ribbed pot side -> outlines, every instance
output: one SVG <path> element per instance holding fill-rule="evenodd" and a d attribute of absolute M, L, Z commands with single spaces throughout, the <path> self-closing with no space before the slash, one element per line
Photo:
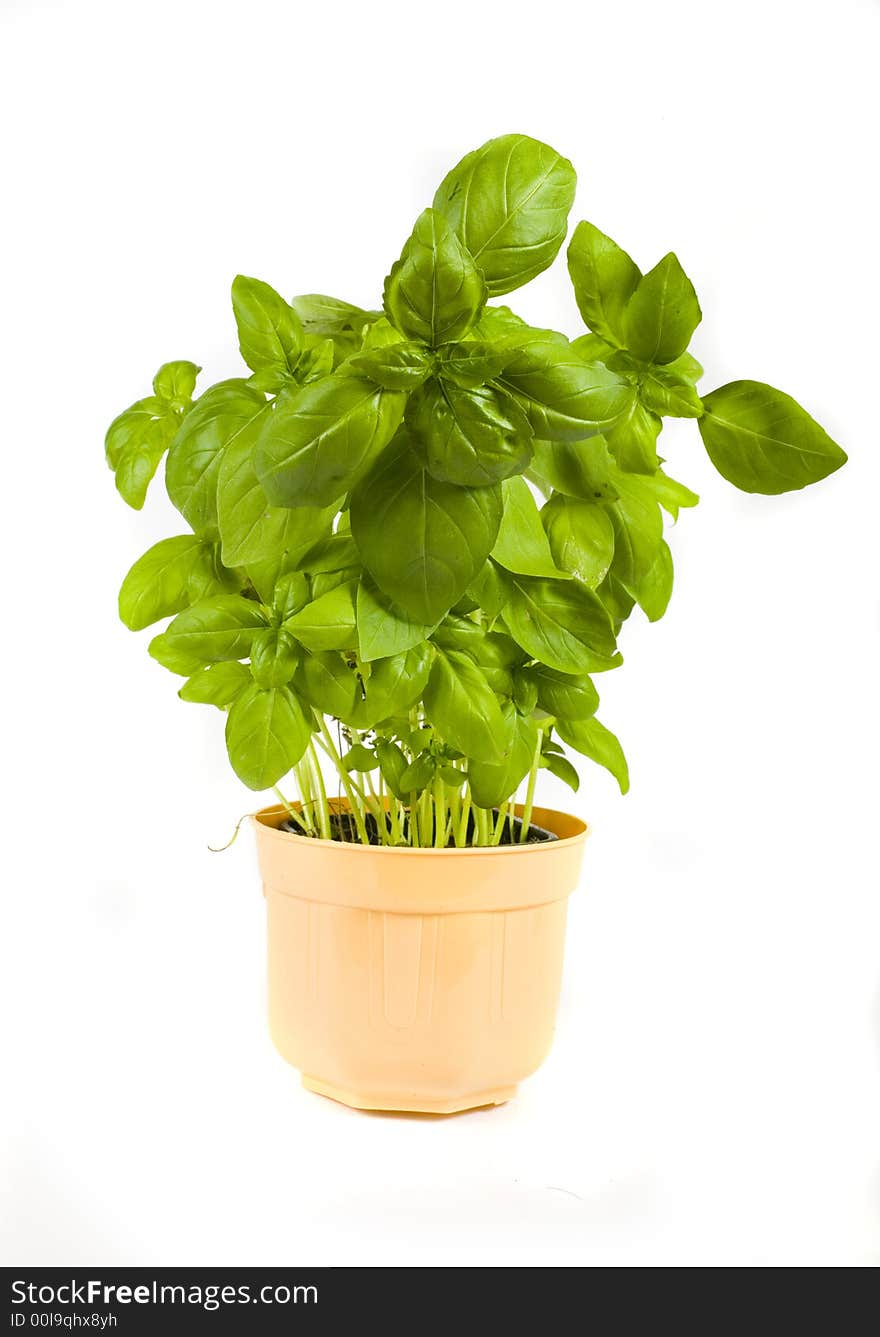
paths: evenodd
<path fill-rule="evenodd" d="M 273 1041 L 283 1057 L 301 1071 L 305 1087 L 360 1109 L 448 1113 L 506 1101 L 545 1058 L 551 1045 L 561 981 L 567 901 L 578 882 L 587 827 L 580 819 L 553 810 L 534 808 L 533 821 L 557 834 L 557 841 L 531 845 L 439 850 L 365 846 L 300 837 L 279 829 L 288 813 L 282 806 L 263 809 L 254 817 L 259 863 L 268 912 L 269 1023 Z"/>

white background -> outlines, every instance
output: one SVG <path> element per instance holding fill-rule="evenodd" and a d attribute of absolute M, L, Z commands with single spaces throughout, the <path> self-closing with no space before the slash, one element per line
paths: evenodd
<path fill-rule="evenodd" d="M 7 1 L 1 6 L 3 498 L 4 1015 L 10 1046 L 4 1107 L 8 1264 L 520 1264 L 614 1266 L 880 1265 L 878 786 L 878 345 L 877 74 L 880 6 L 858 0 L 495 4 L 121 3 Z M 634 790 L 623 800 L 606 774 L 590 768 L 577 798 L 545 778 L 544 799 L 574 808 L 593 823 L 582 887 L 573 899 L 561 1016 L 553 1055 L 511 1106 L 440 1121 L 362 1115 L 306 1093 L 270 1046 L 265 1027 L 262 905 L 249 833 L 223 856 L 209 853 L 254 801 L 227 769 L 219 715 L 176 700 L 175 681 L 115 619 L 116 588 L 132 559 L 182 524 L 157 490 L 140 515 L 123 506 L 103 461 L 103 430 L 167 358 L 198 360 L 209 383 L 238 368 L 227 287 L 236 271 L 262 276 L 287 294 L 317 289 L 373 306 L 386 270 L 445 170 L 468 149 L 512 129 L 543 138 L 574 159 L 581 178 L 575 211 L 618 239 L 646 269 L 673 247 L 695 282 L 706 315 L 693 347 L 707 367 L 706 388 L 740 376 L 766 380 L 794 393 L 850 452 L 850 465 L 818 488 L 776 500 L 738 494 L 713 473 L 691 424 L 672 425 L 662 436 L 670 470 L 703 496 L 672 534 L 677 590 L 664 622 L 627 626 L 624 670 L 600 679 L 604 715 L 630 753 Z M 563 263 L 512 300 L 527 318 L 579 332 Z"/>

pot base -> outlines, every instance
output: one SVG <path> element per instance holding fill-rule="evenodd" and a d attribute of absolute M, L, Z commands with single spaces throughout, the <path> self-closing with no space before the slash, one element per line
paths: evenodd
<path fill-rule="evenodd" d="M 518 1090 L 516 1085 L 494 1088 L 461 1096 L 457 1099 L 435 1100 L 415 1097 L 411 1102 L 396 1096 L 379 1094 L 371 1095 L 346 1090 L 304 1074 L 301 1079 L 303 1087 L 315 1093 L 359 1110 L 410 1113 L 439 1114 L 453 1114 L 470 1110 L 503 1104 L 512 1099 Z"/>

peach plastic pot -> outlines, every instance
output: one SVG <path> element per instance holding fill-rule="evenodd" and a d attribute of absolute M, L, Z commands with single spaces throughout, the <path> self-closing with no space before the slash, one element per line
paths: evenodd
<path fill-rule="evenodd" d="M 280 830 L 287 811 L 281 805 L 260 811 L 254 818 L 260 869 L 268 912 L 269 1019 L 272 1038 L 281 1055 L 300 1070 L 305 1087 L 360 1109 L 446 1113 L 505 1102 L 544 1059 L 551 1045 L 560 988 L 568 896 L 577 886 L 587 828 L 580 819 L 550 810 L 534 808 L 533 820 L 560 837 L 556 842 L 487 848 L 438 850 L 367 846 L 304 837 Z"/>

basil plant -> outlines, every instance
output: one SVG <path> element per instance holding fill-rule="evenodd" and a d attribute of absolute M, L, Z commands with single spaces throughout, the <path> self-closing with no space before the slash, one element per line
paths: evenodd
<path fill-rule="evenodd" d="M 595 676 L 620 665 L 620 628 L 637 604 L 651 621 L 663 616 L 673 587 L 673 565 L 663 526 L 699 498 L 666 472 L 657 448 L 664 417 L 693 418 L 717 471 L 742 490 L 774 495 L 816 482 L 843 465 L 846 455 L 791 397 L 767 385 L 743 379 L 701 394 L 702 368 L 687 347 L 702 316 L 695 289 L 673 253 L 643 273 L 626 252 L 589 222 L 577 223 L 568 248 L 568 267 L 586 332 L 574 338 L 528 324 L 500 300 L 550 266 L 565 241 L 577 177 L 569 161 L 531 137 L 510 135 L 489 141 L 451 169 L 385 279 L 381 311 L 314 294 L 287 301 L 263 280 L 238 276 L 231 298 L 246 374 L 195 392 L 199 367 L 183 360 L 161 366 L 149 394 L 115 418 L 106 436 L 106 456 L 124 501 L 139 509 L 163 456 L 168 495 L 181 516 L 181 532 L 156 543 L 129 570 L 118 597 L 122 621 L 134 631 L 170 618 L 148 648 L 155 661 L 185 679 L 178 696 L 224 711 L 229 762 L 253 791 L 286 786 L 291 817 L 302 834 L 406 845 L 482 845 L 527 837 L 538 770 L 545 768 L 577 789 L 573 752 L 607 767 L 625 792 L 628 768 L 618 739 L 598 720 Z M 522 787 L 524 821 L 513 828 L 511 807 Z M 337 783 L 324 782 L 321 754 L 331 760 Z M 351 810 L 342 827 L 337 797 Z"/>

